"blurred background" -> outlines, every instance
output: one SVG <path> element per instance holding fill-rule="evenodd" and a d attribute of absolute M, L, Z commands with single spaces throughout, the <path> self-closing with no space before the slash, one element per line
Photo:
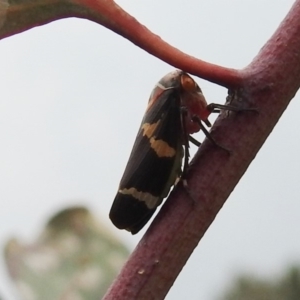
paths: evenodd
<path fill-rule="evenodd" d="M 2 248 L 13 237 L 24 243 L 33 243 L 50 218 L 58 211 L 70 206 L 85 206 L 97 217 L 109 233 L 115 236 L 130 250 L 134 249 L 148 225 L 136 237 L 115 228 L 108 219 L 108 213 L 116 192 L 152 89 L 159 79 L 174 68 L 152 56 L 118 35 L 99 25 L 86 20 L 72 18 L 54 22 L 2 40 L 0 46 L 0 78 L 2 94 L 0 100 L 0 188 L 1 210 L 0 243 Z M 277 278 L 288 268 L 300 263 L 300 206 L 299 161 L 300 143 L 297 127 L 299 120 L 297 113 L 300 109 L 299 96 L 296 95 L 265 144 L 232 194 L 179 276 L 166 299 L 217 299 L 237 275 L 245 273 L 260 277 Z M 172 45 L 189 54 L 209 62 L 232 68 L 243 68 L 249 64 L 276 29 L 293 4 L 293 0 L 221 0 L 199 1 L 118 0 L 119 4 L 142 23 Z M 208 102 L 224 103 L 227 93 L 226 89 L 196 78 Z M 7 300 L 20 299 L 8 277 L 3 257 L 1 257 L 0 272 L 0 296 Z M 203 135 L 197 134 L 196 139 L 203 140 Z"/>

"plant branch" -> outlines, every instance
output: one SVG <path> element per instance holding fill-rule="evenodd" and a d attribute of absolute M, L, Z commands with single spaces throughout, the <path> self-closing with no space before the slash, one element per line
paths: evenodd
<path fill-rule="evenodd" d="M 241 82 L 241 77 L 239 71 L 215 65 L 188 55 L 173 47 L 149 30 L 121 8 L 113 0 L 75 0 L 71 1 L 59 0 L 0 0 L 0 39 L 29 29 L 33 27 L 43 25 L 56 20 L 69 17 L 75 17 L 88 19 L 104 26 L 119 34 L 144 50 L 171 65 L 177 68 L 202 78 L 226 87 L 231 87 L 238 86 Z"/>
<path fill-rule="evenodd" d="M 185 263 L 216 216 L 218 212 L 268 136 L 300 86 L 300 0 L 296 1 L 292 9 L 280 27 L 249 66 L 241 71 L 216 66 L 187 55 L 169 45 L 151 32 L 123 10 L 111 0 L 75 0 L 71 1 L 57 0 L 0 0 L 0 39 L 62 18 L 73 17 L 86 18 L 104 26 L 123 36 L 146 51 L 174 66 L 190 73 L 224 86 L 231 87 L 229 99 L 235 105 L 255 107 L 259 110 L 259 114 L 251 112 L 221 114 L 212 130 L 213 136 L 219 143 L 232 150 L 232 155 L 228 154 L 205 141 L 193 160 L 188 173 L 188 183 L 194 199 L 189 199 L 183 188 L 177 188 L 165 203 L 154 221 L 105 297 L 105 300 L 115 299 L 163 299 L 183 267 Z"/>
<path fill-rule="evenodd" d="M 237 113 L 222 113 L 217 120 L 212 130 L 212 134 L 219 143 L 232 150 L 231 156 L 216 147 L 206 140 L 195 156 L 189 169 L 188 178 L 189 187 L 196 201 L 191 200 L 183 188 L 176 188 L 164 205 L 126 264 L 118 277 L 104 298 L 105 300 L 150 299 L 163 299 L 174 282 L 186 262 L 236 185 L 261 147 L 300 86 L 300 0 L 297 0 L 289 13 L 278 29 L 249 66 L 241 71 L 243 82 L 240 87 L 230 91 L 229 98 L 231 103 L 244 107 L 256 107 L 260 113 L 247 112 Z"/>

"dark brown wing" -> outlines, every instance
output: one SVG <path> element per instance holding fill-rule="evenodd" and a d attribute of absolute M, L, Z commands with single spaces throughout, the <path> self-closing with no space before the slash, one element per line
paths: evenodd
<path fill-rule="evenodd" d="M 126 229 L 135 234 L 144 226 L 154 213 L 157 207 L 167 195 L 174 184 L 177 177 L 180 176 L 183 153 L 182 144 L 181 113 L 180 94 L 176 88 L 172 88 L 162 91 L 154 102 L 149 101 L 151 104 L 146 112 L 136 139 L 116 196 L 110 212 L 110 217 L 115 226 L 121 229 Z"/>

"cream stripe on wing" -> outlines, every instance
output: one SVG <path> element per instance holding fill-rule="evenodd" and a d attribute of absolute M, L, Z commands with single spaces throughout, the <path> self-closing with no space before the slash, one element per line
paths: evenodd
<path fill-rule="evenodd" d="M 160 120 L 157 122 L 152 124 L 148 123 L 144 123 L 142 126 L 143 134 L 143 136 L 147 136 L 149 139 L 151 147 L 156 153 L 159 157 L 171 157 L 175 156 L 176 152 L 174 148 L 169 146 L 168 143 L 161 139 L 155 139 L 155 137 L 153 137 L 153 135 L 156 129 L 159 124 Z"/>
<path fill-rule="evenodd" d="M 132 188 L 128 188 L 120 189 L 118 192 L 125 195 L 130 195 L 136 199 L 140 201 L 145 203 L 146 206 L 150 209 L 156 208 L 159 197 L 154 196 L 151 194 L 147 192 L 138 191 L 136 188 L 130 187 Z"/>

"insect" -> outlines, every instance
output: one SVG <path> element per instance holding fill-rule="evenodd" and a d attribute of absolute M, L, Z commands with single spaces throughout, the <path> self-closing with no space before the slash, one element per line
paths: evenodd
<path fill-rule="evenodd" d="M 189 141 L 199 146 L 201 144 L 190 135 L 202 129 L 209 140 L 219 147 L 226 149 L 216 143 L 202 123 L 211 126 L 208 117 L 212 112 L 218 112 L 222 109 L 239 111 L 240 109 L 226 105 L 212 104 L 208 105 L 199 86 L 188 74 L 180 70 L 176 70 L 166 75 L 157 83 L 150 96 L 147 108 L 139 130 L 127 165 L 119 186 L 118 192 L 115 198 L 109 214 L 111 220 L 118 229 L 125 229 L 135 234 L 146 224 L 162 201 L 169 193 L 171 188 L 179 178 L 184 179 L 187 170 L 189 157 Z"/>

